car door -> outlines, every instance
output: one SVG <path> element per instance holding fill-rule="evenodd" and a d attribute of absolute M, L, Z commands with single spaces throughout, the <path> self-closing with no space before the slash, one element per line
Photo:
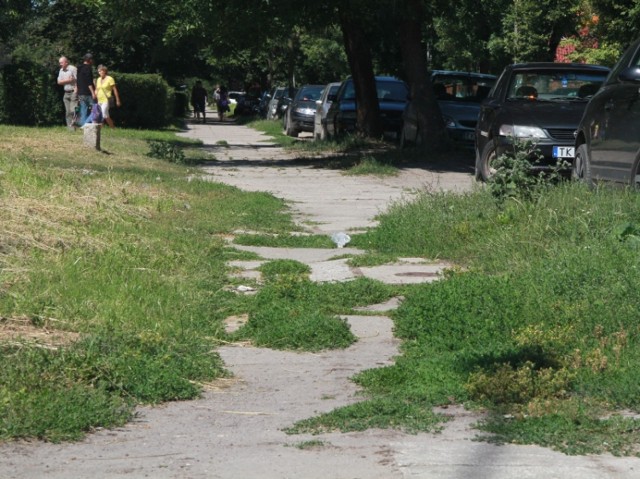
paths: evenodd
<path fill-rule="evenodd" d="M 485 99 L 481 104 L 475 134 L 475 138 L 477 155 L 481 154 L 487 142 L 492 141 L 493 130 L 495 126 L 496 118 L 501 108 L 511 77 L 511 68 L 507 67 L 503 72 Z"/>
<path fill-rule="evenodd" d="M 630 174 L 635 173 L 634 167 L 640 147 L 640 81 L 629 75 L 628 67 L 640 67 L 640 48 L 636 45 L 635 51 L 628 52 L 615 69 L 603 89 L 597 96 L 597 118 L 593 119 L 590 126 L 591 138 L 591 152 L 592 174 L 594 178 L 603 177 L 626 183 L 631 180 Z"/>

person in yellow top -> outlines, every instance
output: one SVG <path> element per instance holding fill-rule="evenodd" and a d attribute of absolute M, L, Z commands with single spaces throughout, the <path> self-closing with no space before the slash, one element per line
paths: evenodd
<path fill-rule="evenodd" d="M 99 65 L 97 70 L 99 75 L 95 83 L 96 88 L 95 88 L 97 99 L 102 111 L 104 119 L 110 127 L 114 128 L 114 123 L 109 113 L 109 109 L 114 105 L 113 100 L 115 97 L 115 106 L 120 107 L 121 105 L 120 96 L 114 79 L 106 73 L 109 73 L 105 65 Z"/>

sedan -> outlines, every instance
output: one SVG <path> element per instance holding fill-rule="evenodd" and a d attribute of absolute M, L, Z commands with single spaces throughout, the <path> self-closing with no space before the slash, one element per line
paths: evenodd
<path fill-rule="evenodd" d="M 314 139 L 321 140 L 325 140 L 327 137 L 326 120 L 326 116 L 331 103 L 335 100 L 337 92 L 341 84 L 340 82 L 334 82 L 326 85 L 326 86 L 321 95 L 320 99 L 316 101 L 316 111 L 314 117 Z"/>
<path fill-rule="evenodd" d="M 291 103 L 287 106 L 283 121 L 285 133 L 288 136 L 297 137 L 300 132 L 304 131 L 309 132 L 313 132 L 314 128 L 314 119 L 316 111 L 316 102 L 320 97 L 325 85 L 303 85 L 297 92 Z"/>
<path fill-rule="evenodd" d="M 409 90 L 405 82 L 397 78 L 388 76 L 376 76 L 375 78 L 379 108 L 385 136 L 395 139 L 399 137 L 402 127 L 402 116 L 408 97 Z M 355 132 L 357 128 L 357 110 L 354 80 L 348 77 L 341 85 L 336 95 L 335 101 L 330 105 L 325 122 L 328 136 L 332 137 Z"/>
<path fill-rule="evenodd" d="M 446 128 L 449 138 L 461 146 L 466 148 L 473 149 L 475 141 L 475 129 L 480 110 L 480 103 L 487 95 L 496 81 L 497 77 L 493 75 L 470 72 L 436 70 L 431 73 L 433 88 Z M 420 134 L 419 115 L 413 102 L 409 102 L 403 115 L 404 122 L 400 141 L 401 147 L 411 144 L 419 145 L 423 142 Z"/>
<path fill-rule="evenodd" d="M 533 169 L 541 171 L 553 169 L 564 162 L 573 163 L 574 157 L 575 133 L 588 101 L 608 76 L 609 69 L 603 66 L 580 64 L 539 62 L 535 63 L 514 64 L 507 66 L 482 104 L 476 128 L 475 149 L 476 154 L 475 175 L 478 180 L 488 180 L 495 171 L 493 163 L 501 155 L 513 152 L 519 142 L 532 142 L 535 148 L 535 155 L 541 157 L 539 162 L 532 158 Z"/>
<path fill-rule="evenodd" d="M 640 188 L 640 39 L 637 39 L 626 51 L 615 66 L 601 89 L 596 93 L 587 106 L 579 126 L 575 144 L 576 156 L 572 170 L 572 177 L 591 185 L 600 180 L 607 180 Z"/>

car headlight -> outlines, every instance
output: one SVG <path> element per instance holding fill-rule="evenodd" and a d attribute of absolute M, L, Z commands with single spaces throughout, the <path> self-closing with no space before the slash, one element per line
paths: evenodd
<path fill-rule="evenodd" d="M 520 125 L 502 124 L 499 129 L 499 135 L 503 136 L 519 138 L 527 138 L 540 139 L 547 138 L 546 134 L 541 128 L 533 126 L 525 125 Z"/>
<path fill-rule="evenodd" d="M 295 109 L 296 113 L 303 115 L 310 116 L 315 114 L 315 109 L 310 108 L 306 107 L 300 107 Z"/>
<path fill-rule="evenodd" d="M 451 129 L 456 128 L 456 124 L 453 118 L 443 115 L 443 120 L 445 124 L 445 127 Z"/>

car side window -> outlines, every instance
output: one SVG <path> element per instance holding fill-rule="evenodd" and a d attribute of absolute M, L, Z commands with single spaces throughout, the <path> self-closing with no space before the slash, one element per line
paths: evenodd
<path fill-rule="evenodd" d="M 606 84 L 619 83 L 618 77 L 622 70 L 623 70 L 629 66 L 633 66 L 640 65 L 640 43 L 636 43 L 635 48 L 629 48 L 621 58 L 618 62 L 614 68 L 610 73 L 607 79 Z"/>

